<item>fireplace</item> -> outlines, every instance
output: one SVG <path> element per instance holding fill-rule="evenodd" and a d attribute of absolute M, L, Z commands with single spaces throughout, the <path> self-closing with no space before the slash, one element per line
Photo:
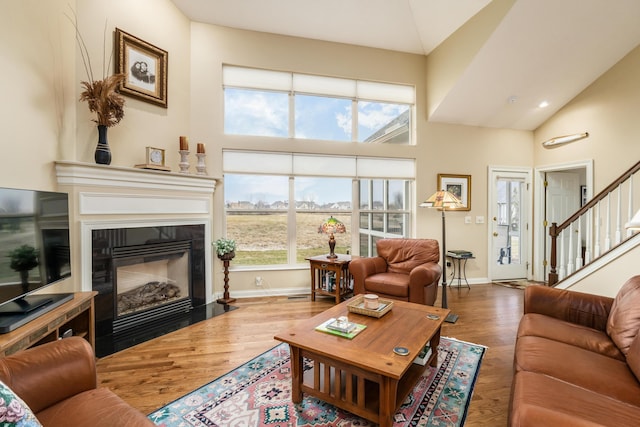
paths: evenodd
<path fill-rule="evenodd" d="M 96 355 L 100 357 L 222 313 L 231 308 L 215 303 L 212 276 L 212 244 L 213 196 L 217 181 L 214 177 L 69 161 L 56 161 L 56 168 L 59 190 L 69 192 L 72 231 L 79 243 L 72 252 L 73 284 L 78 291 L 96 291 L 95 312 Z"/>
<path fill-rule="evenodd" d="M 98 294 L 96 298 L 96 338 L 107 335 L 124 333 L 136 328 L 143 328 L 178 314 L 188 312 L 195 307 L 205 304 L 205 276 L 204 225 L 175 225 L 92 230 L 92 287 Z"/>

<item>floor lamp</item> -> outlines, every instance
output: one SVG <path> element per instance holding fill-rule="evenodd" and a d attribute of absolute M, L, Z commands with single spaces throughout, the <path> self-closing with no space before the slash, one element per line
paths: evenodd
<path fill-rule="evenodd" d="M 447 300 L 447 296 L 446 249 L 446 232 L 445 213 L 446 209 L 458 208 L 464 206 L 460 200 L 455 195 L 448 191 L 440 190 L 435 193 L 425 201 L 418 206 L 423 207 L 436 208 L 442 211 L 442 261 L 443 265 L 442 284 L 442 308 L 448 308 Z M 445 321 L 449 323 L 455 323 L 458 319 L 458 315 L 451 313 L 446 317 Z"/>

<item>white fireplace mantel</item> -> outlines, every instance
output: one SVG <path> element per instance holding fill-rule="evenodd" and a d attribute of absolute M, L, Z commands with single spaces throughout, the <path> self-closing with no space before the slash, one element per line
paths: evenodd
<path fill-rule="evenodd" d="M 216 179 L 208 176 L 200 175 L 175 173 L 145 169 L 112 166 L 66 161 L 56 161 L 56 171 L 59 185 L 74 185 L 119 188 L 131 188 L 157 190 L 172 190 L 185 191 L 193 193 L 211 193 L 215 192 Z"/>
<path fill-rule="evenodd" d="M 213 197 L 217 180 L 213 177 L 133 168 L 100 165 L 59 160 L 56 164 L 56 173 L 59 186 L 69 191 L 71 210 L 70 214 L 72 227 L 76 227 L 73 234 L 80 237 L 73 240 L 79 243 L 72 252 L 73 265 L 80 267 L 74 269 L 75 277 L 80 277 L 80 288 L 84 291 L 91 290 L 92 250 L 91 232 L 96 229 L 137 227 L 167 225 L 201 224 L 205 225 L 206 275 L 207 302 L 213 299 L 211 275 L 211 233 Z"/>

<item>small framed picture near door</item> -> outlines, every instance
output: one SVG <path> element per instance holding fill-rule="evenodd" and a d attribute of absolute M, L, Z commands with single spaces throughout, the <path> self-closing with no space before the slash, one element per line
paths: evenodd
<path fill-rule="evenodd" d="M 116 57 L 115 64 L 117 73 L 125 74 L 126 78 L 120 88 L 120 93 L 154 104 L 167 108 L 167 78 L 168 52 L 125 32 L 120 29 L 116 28 Z"/>
<path fill-rule="evenodd" d="M 445 174 L 437 174 L 437 189 L 449 191 L 461 200 L 463 207 L 457 208 L 452 208 L 451 210 L 467 211 L 471 210 L 471 175 Z"/>

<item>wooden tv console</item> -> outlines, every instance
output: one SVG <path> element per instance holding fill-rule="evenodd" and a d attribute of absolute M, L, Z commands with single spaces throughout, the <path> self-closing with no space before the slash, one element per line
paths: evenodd
<path fill-rule="evenodd" d="M 0 358 L 37 345 L 61 339 L 66 331 L 71 330 L 73 335 L 85 338 L 95 349 L 94 296 L 98 293 L 92 291 L 74 293 L 73 298 L 69 301 L 8 333 L 0 335 Z"/>

